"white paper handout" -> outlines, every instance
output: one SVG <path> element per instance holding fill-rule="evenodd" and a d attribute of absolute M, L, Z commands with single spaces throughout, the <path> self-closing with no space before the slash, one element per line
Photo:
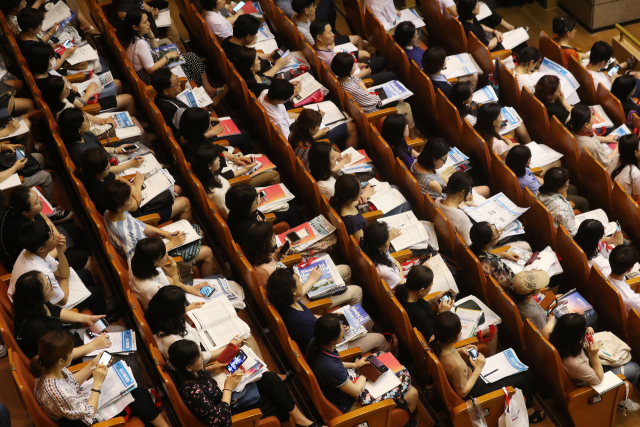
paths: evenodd
<path fill-rule="evenodd" d="M 395 80 L 390 82 L 380 85 L 372 87 L 368 90 L 371 92 L 378 92 L 381 94 L 385 94 L 386 98 L 381 100 L 383 106 L 388 104 L 399 100 L 408 98 L 414 94 L 406 88 L 401 82 Z"/>
<path fill-rule="evenodd" d="M 116 123 L 116 129 L 115 127 L 116 136 L 121 140 L 135 137 L 143 135 L 139 127 L 134 124 L 133 120 L 128 112 L 124 111 L 125 112 L 113 112 L 103 113 L 96 116 L 102 118 L 113 118 Z"/>
<path fill-rule="evenodd" d="M 127 331 L 112 332 L 108 331 L 107 333 L 111 342 L 111 346 L 105 349 L 99 349 L 87 354 L 86 356 L 96 356 L 105 350 L 111 353 L 126 354 L 137 351 L 135 332 L 131 330 L 125 330 Z M 91 338 L 87 335 L 83 334 L 85 345 L 91 342 L 96 338 Z"/>
<path fill-rule="evenodd" d="M 408 21 L 413 23 L 416 29 L 423 27 L 426 25 L 424 21 L 420 15 L 413 9 L 404 9 L 400 11 L 400 17 L 395 20 L 392 26 L 396 26 L 402 22 Z"/>
<path fill-rule="evenodd" d="M 478 73 L 478 71 L 475 67 L 468 53 L 463 53 L 459 54 L 453 55 L 446 57 L 445 68 L 442 72 L 442 75 L 447 79 L 455 78 Z"/>
<path fill-rule="evenodd" d="M 479 7 L 480 7 L 478 15 L 474 17 L 479 21 L 488 17 L 492 15 L 493 14 L 491 10 L 486 3 L 482 2 L 479 2 Z"/>
<path fill-rule="evenodd" d="M 510 348 L 486 359 L 486 363 L 482 370 L 480 377 L 488 384 L 493 383 L 512 375 L 528 370 L 528 366 L 523 364 L 518 358 L 514 351 Z"/>
<path fill-rule="evenodd" d="M 462 327 L 461 334 L 461 340 L 463 340 L 474 336 L 477 329 L 478 324 L 483 314 L 482 310 L 474 310 L 460 307 L 456 307 L 455 312 L 460 319 Z"/>
<path fill-rule="evenodd" d="M 479 324 L 476 330 L 478 331 L 483 330 L 489 327 L 489 325 L 497 325 L 501 323 L 501 318 L 483 302 L 477 297 L 473 295 L 470 295 L 466 297 L 455 301 L 454 306 L 452 310 L 455 314 L 456 307 L 457 307 L 469 301 L 474 301 L 480 308 L 485 316 L 485 319 L 483 323 Z"/>
<path fill-rule="evenodd" d="M 227 298 L 216 298 L 197 309 L 187 312 L 188 317 L 192 320 L 199 335 L 201 344 L 209 351 L 212 351 L 227 345 L 235 337 L 240 335 L 247 339 L 250 335 L 250 329 L 248 325 L 238 317 L 234 308 Z"/>
<path fill-rule="evenodd" d="M 42 24 L 42 31 L 47 31 L 53 27 L 56 22 L 60 23 L 64 21 L 71 16 L 72 12 L 70 8 L 66 5 L 64 1 L 58 1 L 54 6 L 45 13 L 44 18 Z"/>
<path fill-rule="evenodd" d="M 611 132 L 612 135 L 620 137 L 622 136 L 631 134 L 631 132 L 628 127 L 624 124 L 619 127 Z"/>
<path fill-rule="evenodd" d="M 0 138 L 0 140 L 2 140 L 18 136 L 29 132 L 30 130 L 28 126 L 26 124 L 22 119 L 21 117 L 17 118 L 11 120 L 15 120 L 19 122 L 19 126 L 17 130 L 10 134 L 6 136 Z"/>
<path fill-rule="evenodd" d="M 80 95 L 84 95 L 87 88 L 91 83 L 95 83 L 99 86 L 95 93 L 101 93 L 105 86 L 113 82 L 114 80 L 111 72 L 106 72 L 99 75 L 95 75 L 90 79 L 86 80 L 83 82 L 76 84 L 76 87 Z"/>
<path fill-rule="evenodd" d="M 529 40 L 529 36 L 527 32 L 524 27 L 520 27 L 510 31 L 503 33 L 503 41 L 501 42 L 504 48 L 509 50 Z"/>
<path fill-rule="evenodd" d="M 406 200 L 404 197 L 397 189 L 391 188 L 390 190 L 380 193 L 376 192 L 374 195 L 369 198 L 369 202 L 373 203 L 377 210 L 381 210 L 385 215 L 397 207 L 403 204 Z"/>
<path fill-rule="evenodd" d="M 323 101 L 323 102 L 305 105 L 304 108 L 314 110 L 321 111 L 325 113 L 322 118 L 322 123 L 326 126 L 328 126 L 332 128 L 334 124 L 339 124 L 343 123 L 347 121 L 347 117 L 343 113 L 332 101 Z"/>
<path fill-rule="evenodd" d="M 350 43 L 345 43 L 340 45 L 334 46 L 333 50 L 337 53 L 345 53 L 356 52 L 359 50 L 356 46 L 349 42 Z"/>
<path fill-rule="evenodd" d="M 194 107 L 205 108 L 213 103 L 213 101 L 207 93 L 203 87 L 198 87 L 192 90 L 190 89 L 186 89 L 176 96 L 179 99 L 190 107 Z"/>
<path fill-rule="evenodd" d="M 575 226 L 577 230 L 581 223 L 585 220 L 589 219 L 593 219 L 597 220 L 602 223 L 605 230 L 605 236 L 609 236 L 614 234 L 618 227 L 617 223 L 614 221 L 610 222 L 608 218 L 606 213 L 601 209 L 596 209 L 591 211 L 577 215 L 575 217 Z"/>
<path fill-rule="evenodd" d="M 347 168 L 355 163 L 360 161 L 365 158 L 365 156 L 358 152 L 355 148 L 351 147 L 349 147 L 349 148 L 341 152 L 341 155 L 344 156 L 348 154 L 351 155 L 351 161 L 343 167 L 343 171 L 346 167 Z"/>
<path fill-rule="evenodd" d="M 530 264 L 526 265 L 530 258 L 533 254 L 526 250 L 511 245 L 508 250 L 509 252 L 513 252 L 519 255 L 519 259 L 517 262 L 509 259 L 503 258 L 503 262 L 508 265 L 515 274 L 524 271 L 539 270 L 546 271 L 551 276 L 561 274 L 563 270 L 555 253 L 551 247 L 547 246 L 544 250 L 539 252 L 536 260 Z"/>
<path fill-rule="evenodd" d="M 101 392 L 99 396 L 97 411 L 95 417 L 100 421 L 112 418 L 123 410 L 116 412 L 117 408 L 123 408 L 134 400 L 129 393 L 138 386 L 131 369 L 122 359 L 108 368 L 107 374 L 101 388 Z M 93 386 L 94 379 L 91 378 L 82 384 L 83 389 L 90 390 Z"/>
<path fill-rule="evenodd" d="M 22 183 L 18 174 L 19 173 L 14 173 L 8 178 L 0 183 L 0 190 L 4 190 L 16 187 L 22 185 Z"/>
<path fill-rule="evenodd" d="M 396 228 L 402 232 L 399 236 L 392 240 L 391 243 L 395 251 L 403 250 L 413 245 L 429 239 L 430 237 L 424 227 L 411 210 L 403 213 L 378 219 L 379 222 L 383 222 L 387 224 L 389 229 Z"/>
<path fill-rule="evenodd" d="M 433 284 L 431 289 L 431 293 L 444 292 L 450 290 L 458 294 L 459 290 L 451 272 L 440 254 L 438 254 L 428 259 L 424 264 L 432 270 L 434 274 Z"/>
<path fill-rule="evenodd" d="M 184 232 L 186 235 L 186 239 L 179 247 L 189 244 L 202 238 L 194 229 L 190 222 L 184 219 L 168 225 L 162 228 L 162 230 L 167 231 L 173 234 L 180 232 Z M 165 244 L 169 242 L 169 239 L 163 237 L 163 241 Z"/>
<path fill-rule="evenodd" d="M 504 135 L 519 127 L 522 122 L 522 120 L 514 108 L 510 107 L 502 107 L 501 111 L 501 115 L 504 121 L 508 122 L 502 125 L 499 131 L 499 135 Z"/>
<path fill-rule="evenodd" d="M 67 301 L 65 305 L 60 307 L 66 309 L 71 309 L 73 308 L 91 296 L 91 293 L 86 287 L 80 278 L 72 267 L 70 267 L 70 276 L 68 280 L 68 293 Z"/>
<path fill-rule="evenodd" d="M 162 169 L 162 166 L 153 155 L 149 153 L 143 157 L 144 160 L 141 166 L 137 167 L 131 167 L 125 170 L 118 174 L 120 176 L 132 175 L 138 173 L 146 174 L 153 171 Z"/>
<path fill-rule="evenodd" d="M 474 92 L 472 97 L 472 101 L 478 104 L 494 103 L 498 101 L 498 98 L 492 86 L 488 85 Z"/>
<path fill-rule="evenodd" d="M 476 222 L 486 221 L 496 226 L 496 228 L 504 228 L 520 216 L 526 212 L 529 208 L 523 208 L 519 207 L 506 196 L 502 193 L 498 193 L 481 204 L 477 207 L 464 207 L 463 211 Z"/>
<path fill-rule="evenodd" d="M 544 75 L 556 75 L 560 80 L 561 89 L 566 100 L 572 105 L 574 105 L 580 101 L 576 91 L 580 85 L 573 75 L 565 68 L 545 57 L 540 65 L 539 70 L 531 74 L 530 76 L 534 84 Z"/>
<path fill-rule="evenodd" d="M 595 113 L 594 121 L 593 125 L 593 129 L 599 129 L 603 127 L 613 127 L 614 125 L 610 118 L 609 118 L 600 105 L 596 105 L 588 107 L 592 110 L 592 114 Z M 598 118 L 598 123 L 596 123 L 596 118 Z"/>
<path fill-rule="evenodd" d="M 365 386 L 371 396 L 376 399 L 401 384 L 400 380 L 390 368 L 378 378 L 374 383 L 367 379 Z"/>
<path fill-rule="evenodd" d="M 165 191 L 173 188 L 175 182 L 169 173 L 166 169 L 155 169 L 146 173 L 143 183 L 141 193 L 142 200 L 140 204 L 140 208 L 144 206 L 156 197 Z"/>
<path fill-rule="evenodd" d="M 94 50 L 92 46 L 88 44 L 84 44 L 84 45 L 77 48 L 73 55 L 67 58 L 67 62 L 72 65 L 75 65 L 85 61 L 91 61 L 98 60 L 98 56 L 97 51 Z"/>
<path fill-rule="evenodd" d="M 157 27 L 159 28 L 168 27 L 171 25 L 171 20 L 170 11 L 167 7 L 167 9 L 163 9 L 159 11 L 158 10 L 159 14 L 157 18 L 155 18 L 155 22 Z"/>
<path fill-rule="evenodd" d="M 556 151 L 546 145 L 537 143 L 532 141 L 532 142 L 525 145 L 530 149 L 531 153 L 531 161 L 529 166 L 532 168 L 541 167 L 548 165 L 563 157 L 563 154 Z"/>

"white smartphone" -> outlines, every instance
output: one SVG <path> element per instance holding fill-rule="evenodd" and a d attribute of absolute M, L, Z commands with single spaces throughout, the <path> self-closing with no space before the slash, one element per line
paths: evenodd
<path fill-rule="evenodd" d="M 98 365 L 109 366 L 109 364 L 113 356 L 108 352 L 106 351 L 104 351 L 98 362 Z"/>
<path fill-rule="evenodd" d="M 244 3 L 246 2 L 242 1 L 236 5 L 232 10 L 236 13 L 246 4 Z"/>

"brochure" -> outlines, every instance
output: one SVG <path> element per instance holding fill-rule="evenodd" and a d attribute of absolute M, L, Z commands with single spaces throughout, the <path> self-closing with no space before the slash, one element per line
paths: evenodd
<path fill-rule="evenodd" d="M 498 98 L 492 86 L 489 85 L 482 88 L 473 93 L 472 100 L 474 102 L 481 105 L 481 104 L 492 103 L 498 102 Z"/>
<path fill-rule="evenodd" d="M 167 231 L 173 234 L 176 234 L 183 231 L 186 235 L 186 239 L 179 247 L 189 244 L 203 238 L 195 230 L 190 222 L 185 219 L 178 221 L 161 228 L 162 230 Z M 163 237 L 163 241 L 165 244 L 169 242 L 169 239 Z"/>
<path fill-rule="evenodd" d="M 170 44 L 166 45 L 153 49 L 160 59 L 164 57 L 167 53 L 172 52 L 181 52 L 175 44 Z M 179 65 L 185 64 L 186 62 L 183 56 L 180 54 L 179 58 L 168 59 L 165 67 L 172 68 Z"/>
<path fill-rule="evenodd" d="M 417 29 L 425 27 L 425 23 L 421 16 L 413 9 L 404 9 L 400 11 L 400 16 L 393 22 L 392 26 L 396 26 L 402 22 L 408 22 L 406 21 L 412 22 Z"/>
<path fill-rule="evenodd" d="M 276 237 L 276 243 L 278 247 L 282 246 L 286 240 L 286 235 L 292 231 L 296 231 L 301 238 L 301 240 L 291 245 L 291 248 L 294 252 L 299 253 L 303 251 L 316 242 L 326 237 L 335 232 L 335 227 L 325 218 L 321 215 L 320 215 L 308 222 L 300 225 L 281 234 Z"/>
<path fill-rule="evenodd" d="M 294 270 L 298 275 L 303 284 L 307 281 L 311 272 L 314 268 L 319 267 L 322 271 L 322 275 L 318 281 L 312 286 L 307 295 L 312 301 L 340 293 L 346 291 L 346 285 L 339 273 L 330 255 L 326 254 L 321 257 L 314 259 L 310 262 L 306 262 L 302 267 L 299 265 L 294 266 Z"/>
<path fill-rule="evenodd" d="M 475 67 L 468 53 L 462 53 L 460 54 L 452 55 L 446 57 L 445 68 L 442 72 L 442 75 L 447 79 L 461 77 L 472 74 L 478 74 L 478 71 Z"/>
<path fill-rule="evenodd" d="M 207 351 L 213 351 L 227 345 L 235 337 L 241 335 L 245 338 L 250 337 L 250 328 L 243 320 L 238 317 L 234 308 L 227 298 L 215 298 L 197 309 L 188 311 L 187 315 L 191 320 L 200 337 L 200 341 Z"/>
<path fill-rule="evenodd" d="M 406 88 L 401 82 L 395 80 L 390 82 L 380 85 L 369 88 L 369 92 L 376 92 L 382 101 L 383 106 L 402 99 L 407 99 L 414 94 Z"/>
<path fill-rule="evenodd" d="M 69 293 L 66 304 L 60 307 L 66 309 L 71 309 L 73 308 L 88 298 L 91 294 L 75 271 L 71 266 L 70 268 L 70 276 L 68 280 L 69 286 Z"/>
<path fill-rule="evenodd" d="M 522 120 L 514 108 L 510 107 L 504 107 L 501 109 L 501 113 L 503 121 L 499 133 L 500 135 L 504 135 L 515 129 L 521 125 Z"/>
<path fill-rule="evenodd" d="M 503 33 L 503 41 L 501 42 L 504 48 L 510 50 L 519 45 L 529 40 L 529 35 L 523 26 L 510 31 Z"/>
<path fill-rule="evenodd" d="M 422 221 L 419 221 L 412 211 L 402 213 L 378 219 L 378 221 L 386 223 L 389 229 L 396 228 L 400 230 L 401 234 L 391 241 L 394 251 L 400 251 L 414 246 L 419 243 L 424 242 L 428 245 L 430 244 L 434 249 L 438 250 L 438 245 L 433 224 L 423 221 L 431 226 L 425 227 Z"/>
<path fill-rule="evenodd" d="M 481 204 L 476 207 L 464 207 L 463 210 L 468 216 L 476 222 L 486 221 L 496 226 L 498 229 L 507 227 L 512 222 L 526 212 L 530 208 L 523 208 L 519 207 L 506 196 L 502 193 L 498 193 Z"/>
<path fill-rule="evenodd" d="M 557 304 L 554 310 L 554 314 L 557 320 L 565 314 L 573 313 L 582 314 L 589 310 L 593 309 L 592 305 L 574 289 L 557 298 Z"/>
<path fill-rule="evenodd" d="M 44 19 L 42 23 L 42 31 L 45 32 L 49 30 L 54 26 L 56 22 L 60 24 L 60 29 L 67 25 L 70 21 L 74 19 L 76 16 L 67 5 L 64 1 L 58 1 L 55 5 L 44 14 Z"/>
<path fill-rule="evenodd" d="M 266 213 L 272 212 L 279 209 L 295 198 L 295 196 L 288 190 L 284 184 L 276 184 L 268 187 L 257 188 L 257 191 L 265 193 L 263 197 L 262 197 L 258 208 L 261 212 Z"/>
<path fill-rule="evenodd" d="M 560 80 L 561 89 L 566 100 L 572 105 L 574 105 L 581 101 L 576 92 L 580 85 L 573 75 L 565 68 L 549 59 L 547 56 L 542 61 L 538 70 L 530 75 L 534 85 L 543 75 L 552 75 L 557 76 Z"/>
<path fill-rule="evenodd" d="M 158 17 L 156 18 L 155 19 L 156 26 L 159 28 L 170 27 L 171 25 L 171 21 L 170 10 L 167 8 L 158 11 L 159 13 Z"/>
<path fill-rule="evenodd" d="M 72 65 L 76 65 L 82 62 L 86 61 L 90 61 L 99 60 L 98 56 L 97 51 L 95 51 L 91 45 L 85 43 L 85 44 L 78 47 L 77 48 L 73 55 L 67 58 L 66 62 Z"/>
<path fill-rule="evenodd" d="M 514 350 L 510 348 L 486 359 L 486 363 L 481 372 L 480 378 L 486 383 L 488 384 L 496 382 L 502 379 L 528 370 L 528 366 L 523 364 L 518 358 Z"/>
<path fill-rule="evenodd" d="M 131 330 L 125 330 L 127 331 L 115 332 L 106 331 L 112 344 L 109 348 L 96 350 L 86 355 L 87 356 L 95 356 L 99 354 L 103 351 L 107 351 L 113 354 L 126 354 L 137 351 L 135 332 Z M 84 340 L 84 344 L 87 344 L 93 341 L 94 339 L 83 333 Z"/>

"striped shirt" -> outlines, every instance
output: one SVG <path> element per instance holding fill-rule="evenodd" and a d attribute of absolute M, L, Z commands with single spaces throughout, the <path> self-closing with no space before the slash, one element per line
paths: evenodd
<path fill-rule="evenodd" d="M 311 146 L 306 147 L 301 145 L 298 145 L 294 150 L 295 155 L 303 161 L 303 163 L 308 170 L 309 166 L 309 161 L 308 157 L 309 155 L 309 151 Z"/>
<path fill-rule="evenodd" d="M 378 110 L 378 107 L 382 107 L 382 102 L 378 95 L 373 95 L 361 88 L 358 83 L 362 80 L 355 76 L 351 76 L 348 82 L 341 82 L 342 89 L 350 94 L 365 113 L 373 112 Z"/>
<path fill-rule="evenodd" d="M 122 256 L 123 254 L 129 263 L 136 247 L 138 241 L 147 237 L 144 232 L 145 224 L 136 218 L 133 218 L 129 212 L 124 212 L 125 219 L 117 222 L 112 222 L 108 217 L 108 211 L 105 211 L 104 216 L 107 232 L 112 243 Z"/>
<path fill-rule="evenodd" d="M 63 368 L 62 372 L 65 377 L 64 379 L 47 378 L 43 376 L 35 380 L 34 395 L 38 403 L 42 409 L 48 416 L 54 420 L 66 419 L 73 420 L 80 420 L 90 426 L 93 422 L 95 409 L 88 403 L 91 392 L 89 389 L 83 389 L 75 379 L 73 375 L 67 368 Z"/>

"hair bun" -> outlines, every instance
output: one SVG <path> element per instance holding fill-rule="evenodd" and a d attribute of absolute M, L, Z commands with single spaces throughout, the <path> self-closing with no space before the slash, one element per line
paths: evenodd
<path fill-rule="evenodd" d="M 565 18 L 562 16 L 558 17 L 555 17 L 552 22 L 552 32 L 558 35 L 562 35 L 566 33 L 567 31 L 567 27 L 565 22 Z"/>

